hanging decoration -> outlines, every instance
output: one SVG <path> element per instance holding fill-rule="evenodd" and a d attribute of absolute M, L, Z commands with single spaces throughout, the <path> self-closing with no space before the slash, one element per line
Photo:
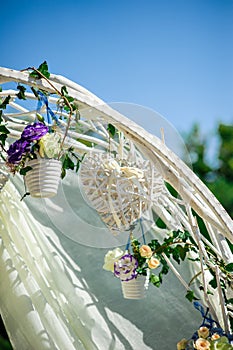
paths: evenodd
<path fill-rule="evenodd" d="M 11 102 L 11 95 L 7 96 L 4 100 L 0 99 L 0 141 L 1 157 L 11 173 L 15 174 L 18 173 L 24 177 L 26 190 L 24 197 L 29 194 L 33 197 L 52 197 L 56 195 L 60 179 L 65 177 L 67 169 L 78 170 L 81 159 L 74 151 L 72 146 L 69 147 L 65 146 L 65 140 L 68 134 L 72 118 L 75 118 L 77 113 L 77 107 L 72 97 L 68 95 L 67 88 L 63 85 L 60 92 L 49 80 L 50 73 L 46 62 L 43 62 L 38 69 L 34 68 L 28 68 L 30 78 L 38 79 L 44 79 L 60 98 L 57 101 L 57 111 L 54 112 L 49 105 L 49 98 L 50 94 L 42 90 L 31 87 L 33 93 L 37 99 L 37 107 L 34 116 L 34 123 L 28 123 L 21 133 L 20 138 L 12 143 L 12 137 L 10 129 L 8 127 L 8 119 L 5 115 L 5 111 L 7 107 Z M 17 88 L 19 91 L 16 97 L 21 100 L 27 100 L 26 89 L 23 85 L 18 84 Z M 64 108 L 66 115 L 65 119 L 62 112 Z M 7 179 L 4 177 L 3 183 Z"/>
<path fill-rule="evenodd" d="M 81 186 L 84 196 L 87 201 L 98 213 L 105 224 L 113 234 L 130 230 L 137 221 L 139 219 L 150 210 L 153 203 L 155 203 L 162 192 L 164 187 L 164 183 L 161 176 L 150 162 L 141 158 L 136 158 L 133 162 L 129 159 L 121 159 L 118 157 L 114 157 L 110 154 L 90 154 L 86 155 L 82 163 L 79 174 L 80 178 Z"/>

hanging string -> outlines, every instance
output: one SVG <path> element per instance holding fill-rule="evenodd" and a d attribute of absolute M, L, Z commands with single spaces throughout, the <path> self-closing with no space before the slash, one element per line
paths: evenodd
<path fill-rule="evenodd" d="M 144 233 L 144 229 L 142 223 L 142 218 L 140 218 L 139 221 L 142 234 L 143 240 L 144 245 L 146 245 L 145 234 Z"/>
<path fill-rule="evenodd" d="M 128 238 L 128 242 L 127 242 L 125 250 L 128 251 L 129 251 L 130 247 L 131 241 L 132 232 L 131 231 Z"/>

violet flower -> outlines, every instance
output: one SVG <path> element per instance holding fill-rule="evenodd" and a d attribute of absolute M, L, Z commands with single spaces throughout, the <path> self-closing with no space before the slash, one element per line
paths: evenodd
<path fill-rule="evenodd" d="M 49 129 L 47 126 L 42 123 L 39 122 L 35 122 L 33 125 L 29 125 L 25 127 L 24 131 L 22 132 L 21 139 L 30 142 L 34 141 L 39 139 L 47 133 Z"/>
<path fill-rule="evenodd" d="M 14 142 L 14 143 L 10 145 L 9 149 L 7 151 L 8 156 L 7 161 L 8 163 L 15 164 L 19 163 L 23 155 L 30 151 L 30 144 L 28 141 L 19 139 L 21 140 L 18 140 Z"/>
<path fill-rule="evenodd" d="M 130 254 L 126 254 L 119 259 L 119 260 L 114 263 L 114 272 L 115 276 L 119 278 L 123 281 L 128 281 L 133 279 L 137 276 L 137 272 L 136 270 L 138 266 L 138 261 Z"/>

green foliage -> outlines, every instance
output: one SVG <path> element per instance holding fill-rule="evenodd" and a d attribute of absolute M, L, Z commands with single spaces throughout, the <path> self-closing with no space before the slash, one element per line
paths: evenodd
<path fill-rule="evenodd" d="M 63 97 L 64 107 L 63 107 L 65 111 L 69 112 L 73 112 L 73 111 L 77 110 L 77 106 L 75 102 L 75 99 L 68 94 L 68 91 L 66 86 L 62 86 L 61 90 L 61 94 Z M 60 100 L 59 103 L 61 102 Z"/>
<path fill-rule="evenodd" d="M 185 296 L 190 302 L 192 302 L 196 300 L 200 300 L 197 298 L 196 298 L 193 291 L 189 290 L 189 292 L 188 290 Z"/>
<path fill-rule="evenodd" d="M 11 97 L 9 94 L 3 101 L 1 99 L 0 104 L 0 109 L 6 109 L 6 108 L 10 101 Z"/>
<path fill-rule="evenodd" d="M 26 100 L 26 98 L 25 94 L 26 88 L 23 86 L 19 84 L 18 84 L 17 88 L 19 91 L 19 92 L 16 96 L 20 99 Z"/>
<path fill-rule="evenodd" d="M 107 129 L 111 138 L 113 138 L 114 137 L 116 133 L 116 129 L 114 125 L 110 124 L 108 124 Z"/>
<path fill-rule="evenodd" d="M 33 169 L 31 168 L 33 167 L 27 166 L 25 167 L 20 169 L 19 173 L 21 174 L 19 175 L 24 175 L 22 176 L 26 175 L 27 172 Z"/>
<path fill-rule="evenodd" d="M 214 166 L 213 166 L 207 162 L 206 157 L 208 150 L 206 139 L 202 137 L 199 127 L 196 124 L 185 138 L 186 146 L 191 156 L 193 170 L 209 188 L 224 207 L 233 219 L 233 126 L 229 125 L 219 124 L 217 131 L 217 137 L 219 141 L 219 147 L 215 156 Z"/>
<path fill-rule="evenodd" d="M 36 70 L 32 70 L 31 74 L 30 72 L 30 77 L 37 79 L 41 79 L 43 76 L 47 78 L 51 77 L 50 76 L 50 74 L 48 70 L 48 65 L 46 61 L 45 61 L 37 68 L 37 72 Z M 42 74 L 42 75 L 40 74 L 41 72 Z"/>
<path fill-rule="evenodd" d="M 13 350 L 13 349 L 9 341 L 5 339 L 0 335 L 0 349 L 3 350 Z"/>
<path fill-rule="evenodd" d="M 6 109 L 7 105 L 9 104 L 11 96 L 10 98 L 9 94 L 4 100 L 0 99 L 0 144 L 1 150 L 3 150 L 5 145 L 6 140 L 10 132 L 7 128 L 3 117 L 3 110 Z M 1 152 L 1 156 L 3 159 L 3 156 Z"/>

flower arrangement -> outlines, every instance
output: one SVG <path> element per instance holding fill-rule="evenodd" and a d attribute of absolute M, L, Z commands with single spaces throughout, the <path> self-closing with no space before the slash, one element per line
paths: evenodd
<path fill-rule="evenodd" d="M 156 254 L 152 250 L 149 245 L 144 244 L 140 246 L 140 242 L 137 240 L 132 238 L 131 240 L 132 254 L 128 249 L 124 251 L 119 248 L 115 248 L 114 250 L 108 251 L 106 255 L 105 255 L 103 268 L 114 273 L 114 275 L 122 281 L 125 282 L 135 279 L 141 275 L 146 276 L 150 275 L 150 281 L 153 281 L 153 275 L 155 278 L 155 275 L 151 273 L 151 269 L 156 269 L 160 265 L 160 261 Z"/>
<path fill-rule="evenodd" d="M 52 158 L 57 159 L 60 151 L 60 143 L 61 137 L 56 133 L 49 133 L 49 127 L 41 122 L 36 122 L 31 125 L 27 125 L 23 131 L 20 138 L 10 145 L 9 149 L 7 151 L 7 164 L 13 173 L 20 172 L 23 176 L 29 169 L 25 167 L 27 160 L 34 159 L 39 157 L 44 158 Z"/>
<path fill-rule="evenodd" d="M 56 108 L 60 111 L 58 115 L 50 109 L 48 98 L 50 94 L 40 89 L 30 88 L 38 100 L 36 119 L 33 124 L 26 125 L 19 139 L 12 143 L 10 138 L 8 138 L 11 133 L 8 128 L 6 120 L 4 116 L 4 111 L 11 100 L 11 95 L 7 96 L 4 100 L 0 98 L 0 155 L 10 172 L 14 174 L 18 173 L 25 176 L 25 183 L 34 194 L 27 192 L 24 196 L 28 194 L 38 197 L 50 197 L 56 194 L 57 183 L 60 177 L 64 178 L 66 174 L 66 170 L 69 169 L 78 171 L 79 165 L 82 160 L 74 151 L 73 147 L 66 147 L 65 142 L 72 118 L 77 118 L 77 107 L 73 98 L 69 96 L 66 88 L 64 85 L 59 92 L 54 85 L 50 82 L 47 63 L 43 62 L 38 68 L 27 68 L 30 77 L 36 79 L 45 79 L 59 97 Z M 53 191 L 43 195 L 40 189 L 38 193 L 38 185 L 34 185 L 36 176 L 41 178 L 41 182 L 44 182 L 44 189 L 50 185 L 55 188 Z M 20 99 L 24 100 L 28 99 L 25 94 L 26 88 L 18 83 L 17 89 L 20 91 L 16 96 Z M 47 113 L 44 117 L 39 113 L 44 105 Z M 48 166 L 53 167 L 53 175 L 45 170 Z M 64 118 L 62 112 L 63 108 L 66 113 Z M 7 150 L 7 140 L 10 145 Z M 36 195 L 34 190 L 35 186 L 37 187 Z"/>
<path fill-rule="evenodd" d="M 162 284 L 163 276 L 167 274 L 171 265 L 169 259 L 173 258 L 179 265 L 180 262 L 185 260 L 186 256 L 189 251 L 196 251 L 196 248 L 192 241 L 190 235 L 187 231 L 183 232 L 177 231 L 171 231 L 167 237 L 165 237 L 163 243 L 156 239 L 152 239 L 147 245 L 142 229 L 143 244 L 142 244 L 130 234 L 129 241 L 124 252 L 119 248 L 109 251 L 105 254 L 103 269 L 110 271 L 124 283 L 132 280 L 136 280 L 139 276 L 147 276 L 147 283 L 151 283 L 158 288 Z M 189 300 L 194 297 L 193 292 L 189 290 L 186 296 Z M 154 273 L 155 269 L 158 273 Z"/>
<path fill-rule="evenodd" d="M 210 314 L 208 308 L 205 312 L 202 305 L 198 302 L 194 302 L 195 308 L 201 312 L 203 319 L 202 325 L 198 329 L 193 335 L 191 339 L 187 340 L 185 338 L 177 343 L 177 350 L 195 350 L 193 349 L 200 350 L 229 350 L 233 349 L 233 345 L 231 343 L 233 340 L 233 335 L 229 334 L 226 334 L 220 326 L 217 321 L 213 320 Z"/>

